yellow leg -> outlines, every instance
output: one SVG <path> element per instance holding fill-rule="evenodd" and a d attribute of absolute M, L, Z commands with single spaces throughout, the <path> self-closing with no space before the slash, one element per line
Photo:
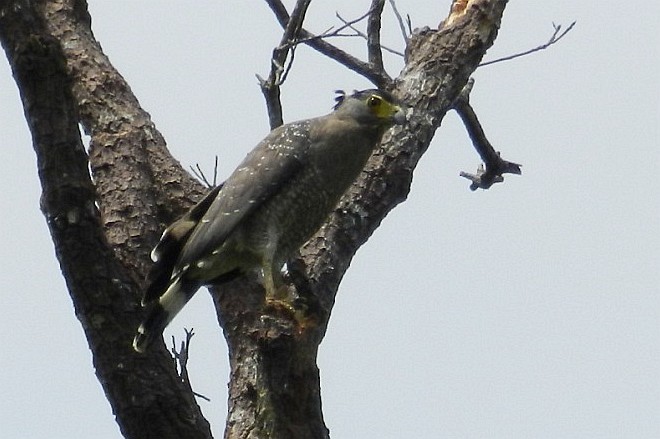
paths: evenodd
<path fill-rule="evenodd" d="M 282 278 L 279 272 L 275 272 L 271 264 L 264 264 L 262 267 L 262 280 L 266 295 L 266 300 L 286 300 L 288 296 L 288 290 L 282 279 Z"/>
<path fill-rule="evenodd" d="M 289 287 L 285 284 L 279 271 L 276 274 L 270 264 L 265 264 L 262 269 L 263 280 L 263 284 L 265 291 L 265 307 L 271 309 L 278 310 L 291 317 L 297 323 L 298 329 L 301 333 L 311 322 L 307 321 L 304 309 L 297 309 L 294 305 L 289 291 Z"/>

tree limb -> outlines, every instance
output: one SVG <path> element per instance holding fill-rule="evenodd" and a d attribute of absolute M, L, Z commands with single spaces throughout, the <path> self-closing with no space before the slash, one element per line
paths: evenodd
<path fill-rule="evenodd" d="M 460 20 L 436 30 L 427 28 L 418 30 L 411 36 L 406 52 L 406 65 L 398 78 L 393 93 L 409 107 L 407 125 L 392 129 L 384 139 L 382 146 L 374 153 L 361 176 L 344 197 L 324 228 L 301 249 L 301 257 L 288 264 L 292 277 L 297 278 L 295 271 L 304 272 L 310 288 L 324 309 L 332 306 L 336 289 L 355 252 L 364 243 L 390 211 L 407 197 L 412 179 L 412 173 L 419 160 L 428 147 L 435 131 L 486 51 L 493 44 L 507 0 L 473 0 Z"/>
<path fill-rule="evenodd" d="M 61 83 L 44 81 L 38 72 L 63 71 L 72 82 L 73 103 L 58 113 L 61 104 L 24 99 L 36 147 L 65 155 L 74 151 L 77 176 L 83 177 L 88 165 L 73 131 L 78 121 L 72 111 L 78 106 L 85 128 L 92 131 L 94 173 L 105 179 L 98 196 L 117 217 L 104 220 L 104 232 L 124 219 L 109 245 L 100 230 L 98 214 L 92 210 L 95 200 L 87 177 L 83 186 L 69 188 L 66 178 L 46 192 L 47 218 L 68 286 L 93 353 L 95 368 L 125 437 L 210 438 L 210 431 L 190 390 L 184 387 L 163 344 L 148 355 L 136 356 L 129 344 L 141 312 L 137 304 L 143 253 L 153 242 L 152 230 L 159 230 L 158 222 L 189 206 L 202 186 L 184 172 L 173 158 L 155 152 L 166 148 L 119 75 L 109 65 L 92 36 L 83 0 L 55 0 L 37 4 L 47 12 L 49 30 L 40 29 L 41 19 L 22 19 L 21 14 L 34 10 L 37 2 L 23 1 L 19 7 L 0 13 L 0 35 L 13 67 L 23 69 L 18 82 L 22 95 L 32 87 L 45 87 L 37 94 L 43 97 L 47 90 L 72 90 Z M 264 311 L 262 288 L 254 278 L 239 278 L 212 295 L 228 343 L 231 369 L 226 439 L 265 437 L 273 439 L 322 439 L 330 437 L 321 413 L 320 380 L 316 362 L 318 347 L 324 335 L 339 283 L 354 254 L 391 210 L 407 196 L 414 169 L 441 122 L 496 35 L 507 0 L 472 0 L 458 23 L 439 30 L 426 29 L 412 34 L 406 52 L 406 65 L 395 85 L 390 78 L 319 38 L 305 43 L 348 66 L 383 88 L 388 88 L 410 107 L 407 126 L 392 129 L 325 226 L 301 250 L 301 257 L 288 264 L 294 280 L 304 276 L 304 288 L 318 303 L 315 323 L 299 332 L 283 317 Z M 31 61 L 21 64 L 22 50 L 42 55 L 44 44 L 22 47 L 20 41 L 31 41 L 42 31 L 47 38 L 56 32 L 54 48 L 65 52 L 50 70 Z M 144 206 L 150 216 L 133 215 L 134 198 L 121 198 L 126 193 L 136 196 L 152 196 L 154 205 Z M 125 180 L 120 179 L 127 170 L 138 172 L 138 191 L 124 193 Z M 53 172 L 46 179 L 55 182 L 61 167 L 39 165 L 40 173 Z M 56 135 L 46 130 L 62 116 L 67 128 Z M 95 72 L 96 90 L 84 75 Z M 127 248 L 122 258 L 114 258 L 116 248 Z M 280 21 L 286 29 L 290 18 L 281 6 L 286 19 Z M 297 39 L 312 35 L 299 28 Z M 83 59 L 90 64 L 93 72 L 85 71 Z M 89 270 L 79 268 L 88 258 Z M 113 172 L 112 163 L 117 164 L 122 172 Z M 39 125 L 39 116 L 48 124 Z"/>
<path fill-rule="evenodd" d="M 473 191 L 479 188 L 486 189 L 490 188 L 493 184 L 503 182 L 504 178 L 501 174 L 508 173 L 521 175 L 521 165 L 504 160 L 500 157 L 500 153 L 494 149 L 488 140 L 474 110 L 469 103 L 469 94 L 475 81 L 471 79 L 461 92 L 454 103 L 453 107 L 464 123 L 475 148 L 485 164 L 485 171 L 483 166 L 480 166 L 476 174 L 461 172 L 460 176 L 464 177 L 472 181 L 470 188 Z"/>
<path fill-rule="evenodd" d="M 291 44 L 297 40 L 300 33 L 306 12 L 311 0 L 298 0 L 294 8 L 291 16 L 284 27 L 284 31 L 279 46 L 274 49 L 271 61 L 271 68 L 269 76 L 265 81 L 258 76 L 262 92 L 266 100 L 266 104 L 269 117 L 269 121 L 271 130 L 283 124 L 282 108 L 280 98 L 280 86 L 285 79 L 294 57 L 295 45 Z M 291 52 L 291 57 L 289 60 L 289 66 L 286 66 L 288 57 Z"/>
<path fill-rule="evenodd" d="M 362 61 L 320 38 L 302 28 L 299 33 L 299 37 L 304 43 L 355 72 L 364 77 L 378 87 L 384 89 L 391 89 L 392 83 L 392 78 L 384 72 L 374 69 L 369 63 Z M 289 20 L 289 15 L 286 9 L 280 0 L 265 0 L 273 12 L 281 26 L 285 28 Z"/>
<path fill-rule="evenodd" d="M 320 408 L 318 368 L 315 361 L 319 344 L 324 336 L 339 284 L 357 249 L 366 241 L 390 210 L 406 198 L 415 166 L 430 143 L 435 131 L 485 52 L 495 39 L 506 0 L 473 0 L 474 7 L 469 8 L 457 26 L 447 26 L 440 30 L 424 30 L 412 35 L 407 50 L 407 62 L 392 92 L 409 107 L 407 126 L 391 129 L 382 145 L 371 158 L 361 176 L 349 190 L 321 230 L 300 249 L 300 256 L 286 263 L 297 294 L 312 304 L 314 323 L 301 328 L 276 314 L 264 313 L 259 301 L 261 287 L 247 279 L 238 279 L 213 295 L 218 316 L 229 345 L 231 377 L 229 392 L 229 415 L 225 435 L 227 439 L 254 437 L 313 439 L 329 437 Z"/>
<path fill-rule="evenodd" d="M 572 30 L 576 23 L 576 21 L 574 21 L 561 33 L 562 25 L 553 23 L 554 32 L 550 38 L 547 42 L 529 50 L 482 63 L 478 66 L 482 67 L 500 62 L 511 60 L 520 57 L 528 55 L 532 53 L 546 49 L 552 45 L 556 43 Z"/>
<path fill-rule="evenodd" d="M 381 17 L 385 3 L 385 0 L 372 0 L 367 25 L 367 41 L 368 59 L 371 66 L 380 71 L 384 71 L 384 70 L 380 39 L 381 21 Z"/>
<path fill-rule="evenodd" d="M 73 81 L 72 91 L 77 102 L 81 125 L 90 136 L 89 160 L 98 196 L 98 200 L 108 240 L 124 264 L 136 273 L 139 280 L 143 280 L 150 265 L 149 251 L 158 240 L 164 223 L 169 223 L 205 193 L 202 186 L 183 169 L 167 150 L 165 140 L 152 122 L 149 114 L 142 109 L 126 81 L 112 65 L 93 36 L 87 6 L 84 0 L 58 0 L 37 3 L 42 11 L 48 32 L 60 41 L 66 59 L 68 71 Z M 170 206 L 183 207 L 183 210 L 172 212 Z"/>
<path fill-rule="evenodd" d="M 131 348 L 130 341 L 141 315 L 136 301 L 140 293 L 138 275 L 142 261 L 136 261 L 138 252 L 130 250 L 119 252 L 109 240 L 107 218 L 103 224 L 96 206 L 100 200 L 113 213 L 115 198 L 103 199 L 109 192 L 99 192 L 90 179 L 88 157 L 81 141 L 78 124 L 81 116 L 92 128 L 93 143 L 105 145 L 103 137 L 115 134 L 108 125 L 116 129 L 136 112 L 125 112 L 113 122 L 112 110 L 119 104 L 137 105 L 137 100 L 130 99 L 121 88 L 108 89 L 88 70 L 86 79 L 94 83 L 97 92 L 86 97 L 93 102 L 82 102 L 80 96 L 88 83 L 76 75 L 76 63 L 83 57 L 88 64 L 98 61 L 98 54 L 80 46 L 90 43 L 89 19 L 84 2 L 37 2 L 17 0 L 0 4 L 0 37 L 19 89 L 33 140 L 43 192 L 42 206 L 67 286 L 93 356 L 94 368 L 106 394 L 123 435 L 127 438 L 157 437 L 166 438 L 211 438 L 210 429 L 192 395 L 183 389 L 164 347 L 140 358 Z M 124 212 L 134 206 L 132 197 L 120 198 Z M 104 151 L 109 156 L 122 151 L 113 144 Z M 114 180 L 114 190 L 120 193 L 126 182 Z M 106 111 L 104 123 L 90 106 Z M 157 230 L 156 218 L 148 218 L 149 226 Z M 128 233 L 136 230 L 124 225 L 117 230 Z M 96 71 L 113 79 L 111 71 Z M 133 138 L 125 131 L 124 142 Z M 146 231 L 139 244 L 149 239 Z M 65 45 L 63 33 L 72 40 Z M 102 92 L 112 93 L 112 102 Z M 125 219 L 129 226 L 135 218 L 131 217 Z M 78 31 L 86 26 L 87 34 Z"/>

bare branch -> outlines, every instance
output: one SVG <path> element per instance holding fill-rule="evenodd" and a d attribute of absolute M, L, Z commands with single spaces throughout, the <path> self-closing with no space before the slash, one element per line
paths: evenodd
<path fill-rule="evenodd" d="M 289 16 L 288 12 L 282 2 L 278 0 L 265 0 L 266 2 L 274 13 L 276 18 L 281 26 L 281 27 L 285 28 L 287 25 L 289 20 Z"/>
<path fill-rule="evenodd" d="M 395 0 L 388 0 L 391 7 L 396 18 L 404 40 L 407 44 L 409 37 L 409 33 L 407 33 L 403 18 L 398 9 L 396 5 Z M 408 26 L 410 29 L 410 18 L 408 15 Z M 409 32 L 412 33 L 412 31 Z"/>
<path fill-rule="evenodd" d="M 206 187 L 210 189 L 214 188 L 217 184 L 218 157 L 216 154 L 214 164 L 213 179 L 212 183 L 208 180 L 204 172 L 200 166 L 198 162 L 195 166 L 190 166 L 191 171 L 196 178 L 203 183 Z"/>
<path fill-rule="evenodd" d="M 379 88 L 390 89 L 392 85 L 392 78 L 386 72 L 374 70 L 369 63 L 362 61 L 331 44 L 321 38 L 315 38 L 315 35 L 309 32 L 304 29 L 300 29 L 298 36 L 304 43 L 323 54 L 336 61 L 367 79 Z M 282 27 L 286 27 L 289 20 L 289 15 L 284 6 L 280 0 L 265 0 L 275 14 L 276 18 Z"/>
<path fill-rule="evenodd" d="M 526 51 L 485 62 L 481 63 L 478 67 L 482 67 L 488 65 L 500 62 L 511 60 L 520 57 L 528 55 L 532 53 L 546 49 L 557 42 L 564 37 L 567 33 L 571 31 L 576 23 L 574 20 L 562 33 L 562 25 L 553 23 L 554 32 L 550 38 L 547 42 L 534 48 L 530 49 Z"/>
<path fill-rule="evenodd" d="M 385 0 L 372 0 L 367 25 L 367 39 L 368 59 L 370 64 L 375 68 L 380 70 L 384 70 L 380 41 L 381 17 L 385 3 Z"/>
<path fill-rule="evenodd" d="M 212 187 L 210 182 L 207 179 L 203 171 L 198 163 L 194 166 L 190 166 L 191 171 L 195 177 L 199 180 L 206 186 L 210 189 Z"/>
<path fill-rule="evenodd" d="M 191 385 L 187 368 L 187 364 L 189 359 L 189 349 L 191 340 L 194 335 L 194 332 L 192 328 L 189 330 L 184 328 L 186 336 L 185 341 L 181 342 L 180 348 L 177 352 L 175 337 L 172 335 L 172 346 L 171 351 L 174 360 L 179 370 L 179 375 L 183 384 L 190 390 L 192 394 L 209 402 L 210 402 L 210 398 L 193 391 Z"/>
<path fill-rule="evenodd" d="M 470 188 L 473 191 L 479 188 L 488 189 L 494 184 L 505 181 L 502 175 L 503 173 L 521 174 L 521 165 L 503 160 L 487 139 L 483 129 L 473 109 L 469 103 L 469 94 L 474 84 L 474 79 L 471 78 L 461 92 L 452 106 L 464 123 L 475 148 L 485 164 L 485 170 L 483 165 L 480 165 L 476 174 L 461 172 L 460 176 L 467 178 L 472 181 Z"/>
<path fill-rule="evenodd" d="M 308 38 L 304 38 L 296 41 L 296 44 L 307 43 L 312 40 L 318 40 L 333 37 L 355 37 L 360 36 L 366 38 L 366 34 L 358 30 L 354 25 L 368 17 L 370 13 L 370 11 L 352 20 L 347 20 L 341 17 L 339 13 L 334 14 L 342 22 L 342 26 L 336 28 L 332 27 L 319 35 L 314 35 Z M 350 34 L 342 33 L 346 29 L 351 29 L 354 33 Z"/>
<path fill-rule="evenodd" d="M 198 163 L 194 165 L 196 166 L 190 166 L 190 169 L 194 176 L 204 184 L 208 187 L 209 183 L 206 178 L 203 171 Z"/>
<path fill-rule="evenodd" d="M 297 40 L 300 33 L 306 12 L 311 0 L 298 0 L 294 8 L 291 16 L 287 21 L 282 38 L 278 47 L 273 50 L 270 73 L 268 79 L 264 80 L 258 76 L 261 88 L 265 98 L 269 117 L 270 128 L 273 129 L 283 124 L 282 108 L 280 98 L 280 86 L 289 72 L 295 48 L 291 43 Z M 267 0 L 270 6 L 272 1 Z M 290 51 L 292 53 L 291 58 L 289 58 Z M 287 58 L 289 59 L 289 63 L 287 67 Z"/>
<path fill-rule="evenodd" d="M 217 178 L 218 176 L 218 157 L 216 154 L 214 162 L 213 187 L 217 186 L 218 182 Z"/>
<path fill-rule="evenodd" d="M 316 36 L 324 38 L 326 37 L 343 36 L 357 36 L 368 40 L 368 35 L 363 32 L 354 26 L 352 25 L 360 19 L 349 21 L 345 20 L 341 15 L 337 13 L 336 16 L 344 25 L 342 28 L 349 28 L 355 33 L 350 35 L 346 34 L 335 35 L 331 34 L 322 35 Z M 403 52 L 398 51 L 385 46 L 380 45 L 381 49 L 394 54 L 402 57 L 404 56 Z M 368 13 L 362 18 L 366 17 L 370 13 Z M 304 40 L 300 42 L 305 42 Z"/>

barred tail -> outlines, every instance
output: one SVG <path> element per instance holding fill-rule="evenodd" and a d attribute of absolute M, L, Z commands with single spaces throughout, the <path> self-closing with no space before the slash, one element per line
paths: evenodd
<path fill-rule="evenodd" d="M 182 273 L 172 281 L 163 295 L 156 301 L 151 304 L 147 316 L 139 326 L 133 342 L 133 346 L 134 350 L 141 353 L 145 352 L 154 339 L 160 336 L 165 328 L 180 311 L 200 287 L 200 283 L 188 281 L 184 278 L 186 273 Z"/>

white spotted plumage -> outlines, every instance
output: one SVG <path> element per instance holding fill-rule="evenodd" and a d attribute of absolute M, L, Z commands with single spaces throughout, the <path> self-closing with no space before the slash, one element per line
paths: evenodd
<path fill-rule="evenodd" d="M 193 207 L 194 215 L 173 229 L 176 233 L 162 236 L 170 241 L 159 251 L 152 252 L 157 274 L 147 291 L 153 305 L 144 324 L 140 326 L 134 345 L 136 350 L 143 351 L 151 340 L 160 333 L 200 286 L 252 270 L 258 270 L 262 274 L 267 295 L 274 297 L 282 268 L 292 252 L 298 249 L 322 224 L 348 187 L 357 177 L 385 130 L 399 119 L 401 111 L 388 94 L 374 89 L 343 97 L 337 105 L 335 111 L 325 116 L 291 123 L 275 129 L 248 154 L 212 199 L 205 198 L 203 206 Z M 386 104 L 386 111 L 376 114 L 366 101 L 374 96 Z"/>

